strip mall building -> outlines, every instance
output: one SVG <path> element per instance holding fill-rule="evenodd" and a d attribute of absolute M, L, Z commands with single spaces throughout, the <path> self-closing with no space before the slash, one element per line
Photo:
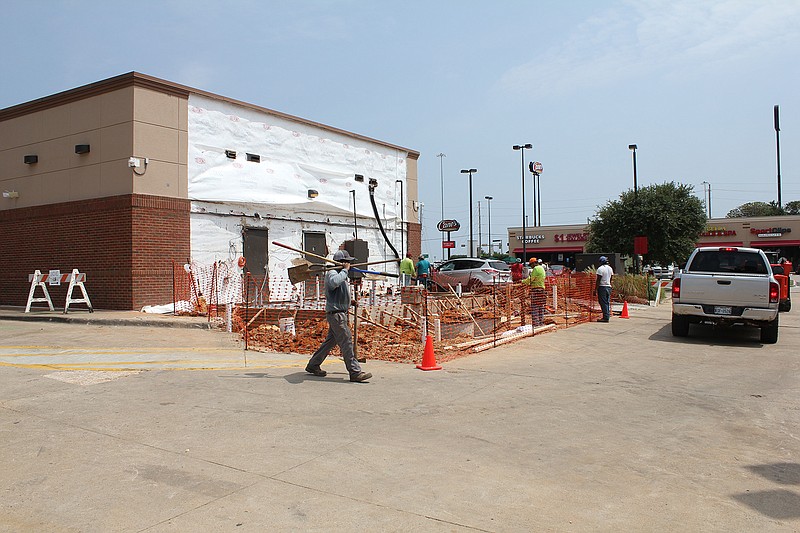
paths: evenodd
<path fill-rule="evenodd" d="M 700 237 L 698 246 L 738 246 L 760 248 L 766 251 L 774 251 L 792 261 L 795 266 L 800 262 L 800 216 L 788 216 L 737 218 L 719 218 L 709 219 L 705 230 Z M 588 225 L 563 225 L 531 228 L 526 228 L 527 256 L 523 248 L 523 232 L 521 227 L 507 229 L 510 253 L 516 257 L 527 259 L 531 257 L 541 258 L 546 262 L 573 266 L 575 254 L 584 252 L 588 237 Z"/>
<path fill-rule="evenodd" d="M 371 262 L 420 251 L 420 204 L 417 193 L 417 151 L 139 73 L 133 72 L 0 110 L 0 292 L 0 304 L 24 306 L 30 286 L 27 276 L 36 270 L 69 272 L 75 268 L 87 275 L 87 286 L 94 308 L 131 309 L 173 301 L 173 261 L 209 264 L 245 257 L 248 270 L 264 279 L 284 278 L 297 253 L 272 245 L 273 240 L 327 257 L 356 235 L 361 249 L 367 248 Z M 53 293 L 56 305 L 64 301 L 66 289 Z"/>

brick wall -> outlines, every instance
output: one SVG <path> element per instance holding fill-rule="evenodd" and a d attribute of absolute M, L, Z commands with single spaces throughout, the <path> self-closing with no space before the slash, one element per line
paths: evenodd
<path fill-rule="evenodd" d="M 421 224 L 408 222 L 408 236 L 407 251 L 410 252 L 416 259 L 421 253 Z"/>
<path fill-rule="evenodd" d="M 140 195 L 122 195 L 111 197 L 0 211 L 0 304 L 25 306 L 30 286 L 26 277 L 36 269 L 46 272 L 52 268 L 67 272 L 75 268 L 87 274 L 87 291 L 94 307 L 98 309 L 138 309 L 147 304 L 167 303 L 172 300 L 172 260 L 185 262 L 190 254 L 189 200 Z M 63 308 L 67 286 L 47 287 L 55 306 Z"/>

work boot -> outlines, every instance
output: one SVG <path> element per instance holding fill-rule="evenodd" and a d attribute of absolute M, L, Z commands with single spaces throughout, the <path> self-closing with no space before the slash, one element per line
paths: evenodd
<path fill-rule="evenodd" d="M 327 374 L 327 372 L 321 369 L 319 365 L 314 367 L 310 366 L 306 366 L 305 371 L 315 376 L 320 377 L 325 377 Z"/>
<path fill-rule="evenodd" d="M 357 374 L 351 374 L 350 377 L 350 381 L 353 382 L 364 382 L 368 380 L 372 377 L 371 373 L 360 372 Z"/>

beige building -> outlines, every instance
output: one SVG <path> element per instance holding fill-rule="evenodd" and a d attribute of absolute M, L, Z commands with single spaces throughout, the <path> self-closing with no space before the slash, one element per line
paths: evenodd
<path fill-rule="evenodd" d="M 719 218 L 709 219 L 705 230 L 700 237 L 698 246 L 736 246 L 762 248 L 766 251 L 774 251 L 790 260 L 796 265 L 800 262 L 800 216 L 787 216 L 734 218 Z M 523 233 L 521 227 L 508 228 L 508 239 L 510 254 L 517 257 L 526 259 L 536 257 L 553 264 L 573 265 L 575 253 L 584 253 L 588 237 L 588 226 L 584 224 L 526 228 L 526 245 L 523 251 Z"/>
<path fill-rule="evenodd" d="M 173 261 L 182 264 L 189 260 L 210 264 L 219 259 L 244 256 L 253 274 L 268 278 L 286 274 L 287 252 L 270 244 L 277 239 L 297 248 L 330 254 L 357 233 L 373 260 L 420 251 L 419 202 L 417 192 L 417 151 L 139 73 L 132 72 L 0 110 L 0 250 L 0 304 L 25 305 L 29 288 L 28 277 L 35 269 L 71 271 L 74 267 L 87 274 L 87 286 L 95 308 L 129 309 L 172 302 Z M 64 301 L 55 288 L 54 300 Z"/>

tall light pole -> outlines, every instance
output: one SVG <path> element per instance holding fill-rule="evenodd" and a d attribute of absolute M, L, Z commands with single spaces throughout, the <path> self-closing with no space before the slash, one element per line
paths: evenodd
<path fill-rule="evenodd" d="M 776 134 L 777 167 L 777 193 L 778 207 L 782 208 L 781 189 L 780 157 L 780 153 L 779 132 L 780 131 L 779 124 L 779 106 L 775 104 L 774 109 L 774 127 Z"/>
<path fill-rule="evenodd" d="M 493 244 L 491 230 L 491 200 L 494 198 L 491 196 L 486 196 L 484 197 L 487 201 L 488 207 L 488 234 L 489 254 L 491 258 L 493 251 Z"/>
<path fill-rule="evenodd" d="M 528 144 L 515 145 L 511 148 L 521 151 L 522 184 L 522 220 L 523 224 L 522 228 L 523 232 L 523 261 L 527 261 L 527 249 L 526 226 L 525 203 L 525 171 L 524 150 L 533 148 L 533 144 L 527 143 Z"/>
<path fill-rule="evenodd" d="M 635 209 L 638 204 L 638 193 L 637 170 L 637 163 L 636 156 L 637 144 L 631 144 L 627 147 L 632 151 L 633 163 L 633 170 L 634 192 L 634 199 Z M 634 266 L 635 274 L 639 274 L 639 259 L 638 254 L 634 249 Z"/>
<path fill-rule="evenodd" d="M 634 193 L 634 198 L 637 199 L 638 195 L 637 169 L 637 161 L 636 156 L 637 144 L 631 144 L 627 147 L 632 151 L 633 167 L 633 171 Z"/>
<path fill-rule="evenodd" d="M 445 215 L 444 210 L 444 199 L 443 176 L 443 159 L 447 155 L 443 153 L 440 153 L 435 156 L 440 158 L 440 176 L 441 198 L 441 216 L 440 220 L 444 220 Z M 443 244 L 445 240 L 445 233 L 444 231 L 441 232 L 442 250 L 442 259 L 445 253 L 444 252 Z M 450 249 L 448 247 L 448 260 L 449 258 Z"/>
<path fill-rule="evenodd" d="M 469 193 L 470 215 L 470 237 L 469 241 L 470 245 L 469 257 L 474 257 L 474 251 L 473 228 L 473 199 L 472 178 L 472 174 L 477 173 L 477 169 L 471 168 L 473 169 L 462 169 L 460 172 L 463 174 L 469 174 Z"/>

